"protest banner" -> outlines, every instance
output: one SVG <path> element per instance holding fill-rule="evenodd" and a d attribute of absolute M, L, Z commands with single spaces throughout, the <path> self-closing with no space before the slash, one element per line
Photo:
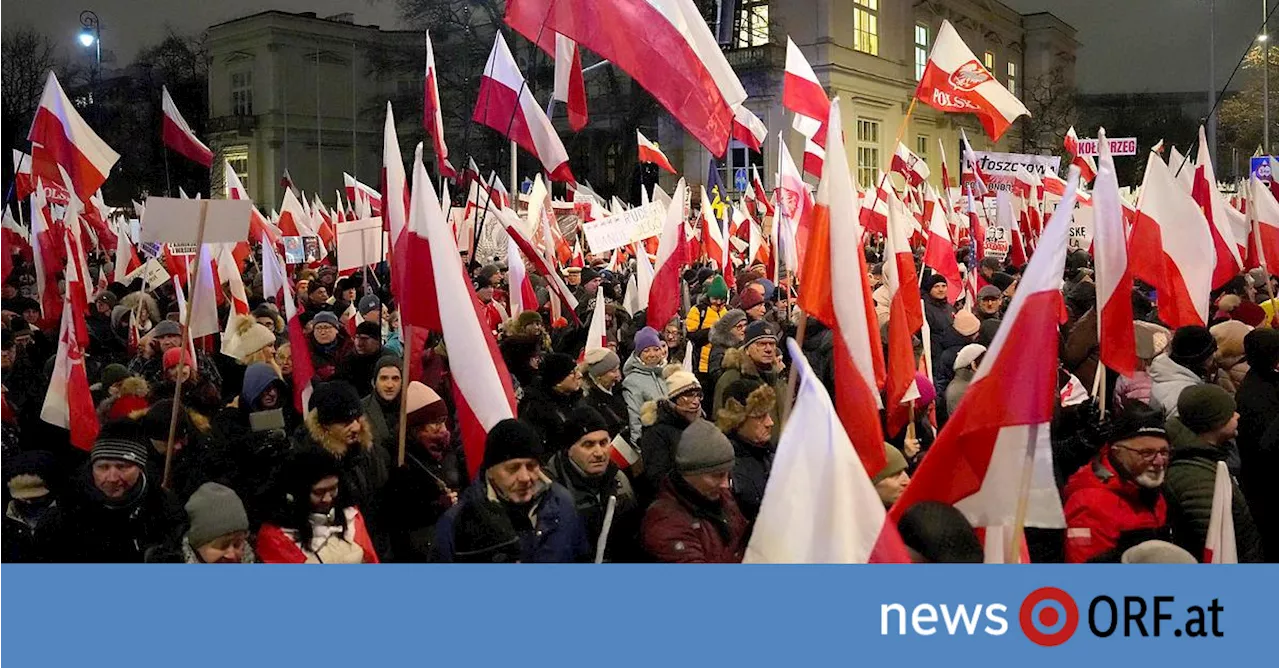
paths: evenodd
<path fill-rule="evenodd" d="M 246 240 L 248 236 L 250 210 L 252 203 L 248 200 L 206 200 L 157 197 L 148 197 L 141 221 L 141 240 L 174 243 L 232 243 Z M 206 208 L 203 237 L 200 236 L 202 206 Z"/>
<path fill-rule="evenodd" d="M 652 202 L 647 205 L 633 208 L 619 214 L 587 223 L 582 228 L 590 252 L 596 254 L 608 252 L 634 242 L 649 238 L 661 233 L 665 211 L 665 207 L 659 202 Z"/>
<path fill-rule="evenodd" d="M 1006 258 L 1008 254 L 1010 246 L 1010 239 L 1009 230 L 993 225 L 986 228 L 986 236 L 983 245 L 984 257 L 995 257 L 1003 262 Z"/>
<path fill-rule="evenodd" d="M 142 269 L 143 278 L 148 291 L 154 290 L 169 281 L 171 277 L 169 273 L 162 263 L 158 262 L 154 257 L 147 260 Z"/>
<path fill-rule="evenodd" d="M 195 256 L 199 250 L 199 244 L 193 243 L 170 243 L 166 245 L 170 255 L 181 256 Z"/>
<path fill-rule="evenodd" d="M 1094 232 L 1093 216 L 1094 210 L 1092 206 L 1077 206 L 1073 213 L 1071 224 L 1068 230 L 1068 250 L 1089 250 L 1092 244 Z"/>
<path fill-rule="evenodd" d="M 302 237 L 294 236 L 283 237 L 282 242 L 284 250 L 284 260 L 286 264 L 300 264 L 305 262 L 305 254 Z"/>
<path fill-rule="evenodd" d="M 1126 137 L 1122 138 L 1107 138 L 1110 153 L 1114 156 L 1122 156 L 1135 155 L 1137 151 L 1137 137 Z M 1077 154 L 1083 156 L 1096 156 L 1098 152 L 1098 140 L 1091 138 L 1077 139 Z"/>
<path fill-rule="evenodd" d="M 381 217 L 375 217 L 342 223 L 336 226 L 336 249 L 338 269 L 341 272 L 375 264 L 381 261 L 383 251 L 382 226 Z"/>
<path fill-rule="evenodd" d="M 986 184 L 989 189 L 1012 191 L 1019 171 L 1031 171 L 1041 178 L 1046 174 L 1056 174 L 1060 164 L 1060 157 L 1022 154 L 975 151 L 976 161 L 979 168 L 987 178 Z"/>

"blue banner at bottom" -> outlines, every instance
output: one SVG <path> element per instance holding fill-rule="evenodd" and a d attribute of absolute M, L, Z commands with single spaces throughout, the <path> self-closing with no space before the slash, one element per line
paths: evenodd
<path fill-rule="evenodd" d="M 462 565 L 346 567 L 268 566 L 6 566 L 0 568 L 4 613 L 2 659 L 10 665 L 174 666 L 281 665 L 481 665 L 514 662 L 521 666 L 795 666 L 811 664 L 995 665 L 1031 659 L 1037 668 L 1140 661 L 1138 665 L 1209 666 L 1232 657 L 1266 665 L 1280 658 L 1274 634 L 1280 622 L 1280 570 L 1275 566 L 1135 566 L 1131 565 L 911 566 L 466 566 Z"/>

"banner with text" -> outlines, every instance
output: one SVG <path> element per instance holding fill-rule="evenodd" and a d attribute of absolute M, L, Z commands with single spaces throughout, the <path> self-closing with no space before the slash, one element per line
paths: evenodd
<path fill-rule="evenodd" d="M 596 254 L 604 253 L 631 243 L 652 237 L 661 232 L 666 212 L 662 202 L 652 202 L 646 205 L 633 208 L 619 214 L 584 224 L 582 229 L 591 253 Z"/>
<path fill-rule="evenodd" d="M 996 190 L 1012 191 L 1017 175 L 1020 171 L 1030 171 L 1041 177 L 1047 174 L 1056 174 L 1060 164 L 1060 157 L 1023 154 L 975 151 L 974 154 L 980 170 L 986 175 L 988 188 Z"/>

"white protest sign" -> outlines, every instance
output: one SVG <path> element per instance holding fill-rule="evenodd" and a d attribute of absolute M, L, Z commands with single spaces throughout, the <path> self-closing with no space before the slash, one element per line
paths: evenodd
<path fill-rule="evenodd" d="M 1060 164 L 1060 158 L 1056 156 L 1045 156 L 1022 154 L 974 151 L 974 155 L 980 170 L 988 177 L 987 182 L 988 188 L 1012 192 L 1018 171 L 1030 171 L 1041 177 L 1047 173 L 1056 174 Z"/>
<path fill-rule="evenodd" d="M 1135 155 L 1137 151 L 1137 137 L 1127 137 L 1125 138 L 1108 138 L 1108 145 L 1112 156 L 1122 156 Z M 1077 144 L 1077 151 L 1080 156 L 1096 156 L 1098 152 L 1098 139 L 1078 139 Z"/>
<path fill-rule="evenodd" d="M 995 257 L 1003 262 L 1008 254 L 1010 246 L 1010 239 L 1009 230 L 992 225 L 986 229 L 986 237 L 983 244 L 984 253 L 984 257 Z"/>
<path fill-rule="evenodd" d="M 382 243 L 382 224 L 380 216 L 336 224 L 337 267 L 340 272 L 379 263 L 382 259 L 383 248 Z"/>
<path fill-rule="evenodd" d="M 643 240 L 661 233 L 665 215 L 665 206 L 660 202 L 655 201 L 643 206 L 633 208 L 619 214 L 586 223 L 581 227 L 591 253 L 596 254 L 604 253 L 637 241 Z"/>
<path fill-rule="evenodd" d="M 1074 210 L 1068 233 L 1068 250 L 1083 250 L 1087 251 L 1091 248 L 1094 232 L 1093 215 L 1094 209 L 1090 206 L 1077 206 Z"/>
<path fill-rule="evenodd" d="M 155 197 L 149 197 L 140 224 L 142 241 L 194 244 L 200 242 L 199 227 L 201 208 L 207 206 L 203 243 L 233 243 L 247 240 L 251 202 L 247 200 L 208 200 Z"/>
<path fill-rule="evenodd" d="M 143 277 L 148 290 L 153 290 L 166 283 L 171 279 L 170 275 L 166 268 L 154 258 L 150 258 L 142 267 Z"/>

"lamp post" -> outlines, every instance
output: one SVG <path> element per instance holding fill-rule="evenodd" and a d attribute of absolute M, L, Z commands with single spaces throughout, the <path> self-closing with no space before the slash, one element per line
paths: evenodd
<path fill-rule="evenodd" d="M 1266 0 L 1263 1 L 1263 12 L 1264 20 L 1263 31 L 1257 38 L 1263 60 L 1263 135 L 1263 153 L 1271 156 L 1269 116 L 1269 101 L 1268 80 L 1271 76 L 1269 59 L 1268 28 L 1266 24 L 1267 15 Z"/>
<path fill-rule="evenodd" d="M 97 91 L 97 81 L 100 73 L 101 59 L 100 20 L 95 11 L 85 10 L 80 13 L 81 30 L 78 36 L 79 43 L 85 48 L 93 48 L 95 59 L 90 88 L 90 100 Z"/>

